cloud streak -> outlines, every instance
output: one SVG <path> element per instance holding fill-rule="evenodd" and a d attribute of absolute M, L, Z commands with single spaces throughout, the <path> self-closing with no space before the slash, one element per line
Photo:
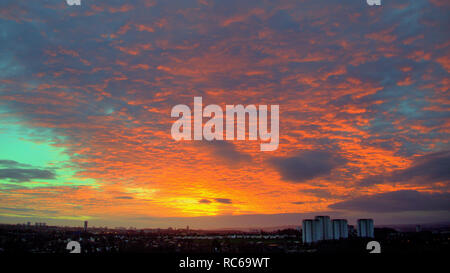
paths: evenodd
<path fill-rule="evenodd" d="M 383 183 L 406 183 L 424 185 L 438 183 L 444 183 L 448 184 L 450 181 L 450 151 L 444 151 L 440 152 L 432 153 L 417 157 L 410 167 L 400 170 L 396 170 L 389 174 L 365 178 L 360 185 L 366 186 Z"/>
<path fill-rule="evenodd" d="M 34 179 L 39 179 L 50 180 L 55 179 L 55 173 L 50 170 L 45 170 L 33 168 L 27 164 L 22 164 L 16 161 L 12 160 L 0 160 L 0 179 L 8 180 L 14 182 L 27 182 Z"/>
<path fill-rule="evenodd" d="M 412 190 L 401 190 L 399 191 L 395 191 L 360 197 L 336 203 L 329 206 L 332 209 L 369 212 L 386 213 L 412 211 L 450 211 L 450 193 L 425 193 Z"/>
<path fill-rule="evenodd" d="M 302 183 L 315 178 L 329 175 L 333 169 L 345 163 L 345 159 L 331 152 L 323 151 L 303 151 L 294 156 L 288 157 L 272 158 L 269 162 L 274 166 L 281 175 L 284 180 L 296 183 Z"/>

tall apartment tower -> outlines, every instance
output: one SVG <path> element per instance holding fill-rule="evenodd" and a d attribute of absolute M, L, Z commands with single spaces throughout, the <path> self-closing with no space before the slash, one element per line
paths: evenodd
<path fill-rule="evenodd" d="M 316 221 L 309 219 L 307 219 L 302 221 L 302 242 L 305 244 L 309 244 L 315 242 L 316 242 L 316 239 L 314 237 L 314 222 Z"/>
<path fill-rule="evenodd" d="M 84 221 L 84 231 L 87 232 L 88 226 L 88 221 Z"/>
<path fill-rule="evenodd" d="M 358 219 L 357 224 L 358 227 L 357 232 L 358 237 L 373 238 L 374 238 L 374 226 L 373 219 Z"/>
<path fill-rule="evenodd" d="M 333 239 L 337 240 L 341 239 L 345 239 L 348 238 L 348 225 L 347 220 L 343 219 L 333 219 L 332 221 Z"/>
<path fill-rule="evenodd" d="M 316 216 L 315 219 L 316 223 L 314 224 L 316 225 L 315 230 L 316 237 L 318 241 L 323 240 L 330 240 L 333 238 L 332 235 L 332 228 L 331 221 L 329 216 Z"/>
<path fill-rule="evenodd" d="M 315 219 L 307 219 L 303 220 L 302 225 L 302 243 L 311 243 L 324 240 L 329 240 L 333 239 L 333 231 L 330 218 L 329 216 L 316 216 Z"/>

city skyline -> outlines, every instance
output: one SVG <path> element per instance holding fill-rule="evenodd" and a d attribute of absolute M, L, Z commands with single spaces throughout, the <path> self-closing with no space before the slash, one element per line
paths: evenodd
<path fill-rule="evenodd" d="M 126 222 L 122 222 L 121 225 L 115 225 L 112 223 L 96 222 L 89 224 L 89 228 L 127 229 L 172 229 L 184 230 L 191 225 L 191 229 L 204 230 L 269 230 L 297 228 L 303 229 L 303 221 L 313 221 L 319 217 L 327 217 L 330 219 L 331 237 L 333 237 L 335 232 L 334 226 L 335 222 L 345 222 L 345 225 L 351 226 L 356 230 L 358 229 L 359 221 L 369 219 L 375 222 L 372 218 L 367 218 L 367 215 L 361 215 L 356 218 L 351 218 L 347 219 L 345 215 L 323 216 L 313 213 L 308 214 L 303 214 L 303 218 L 299 218 L 293 222 L 285 221 L 287 222 L 280 221 L 279 215 L 276 216 L 279 222 L 274 223 L 273 219 L 268 220 L 266 215 L 261 217 L 262 223 L 255 222 L 255 215 L 238 215 L 237 217 L 251 218 L 252 224 L 248 225 L 243 224 L 239 226 L 235 223 L 242 223 L 242 221 L 232 221 L 226 218 L 218 222 L 224 224 L 221 226 L 215 225 L 217 218 L 224 217 L 236 217 L 231 215 L 225 216 L 215 216 L 216 218 L 211 220 L 210 217 L 181 217 L 185 220 L 177 219 L 167 220 L 163 218 L 159 220 L 160 225 L 152 225 L 146 224 L 130 225 Z M 48 226 L 80 228 L 86 230 L 89 221 L 66 221 L 56 222 L 49 218 L 50 223 L 44 222 L 34 222 L 22 217 L 23 221 L 13 222 L 0 222 L 0 225 L 21 225 L 33 227 Z M 401 221 L 399 222 L 383 222 L 375 224 L 371 223 L 373 227 L 413 227 L 417 228 L 423 225 L 432 226 L 446 226 L 450 225 L 450 221 L 434 222 L 427 222 L 405 223 Z M 199 218 L 205 218 L 199 224 L 195 219 Z M 235 225 L 228 225 L 231 221 Z M 340 223 L 341 227 L 344 224 Z"/>
<path fill-rule="evenodd" d="M 450 37 L 448 27 L 450 4 L 447 0 L 383 1 L 381 6 L 369 6 L 366 1 L 315 0 L 248 1 L 180 0 L 82 1 L 80 5 L 69 5 L 63 0 L 32 1 L 2 0 L 0 8 L 0 223 L 43 222 L 64 226 L 88 221 L 89 225 L 108 226 L 222 228 L 293 225 L 316 215 L 328 215 L 334 219 L 347 219 L 351 222 L 370 216 L 378 225 L 438 223 L 450 221 L 450 92 Z M 261 141 L 176 141 L 171 136 L 171 128 L 176 119 L 170 116 L 172 107 L 184 104 L 194 110 L 194 97 L 201 97 L 203 105 L 274 105 L 279 106 L 279 139 L 276 151 L 261 152 Z"/>

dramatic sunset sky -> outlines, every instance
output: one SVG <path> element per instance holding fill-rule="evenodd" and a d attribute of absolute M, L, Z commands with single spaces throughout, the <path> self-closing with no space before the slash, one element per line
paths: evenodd
<path fill-rule="evenodd" d="M 347 218 L 352 225 L 357 217 L 373 217 L 376 224 L 424 223 L 450 221 L 450 76 L 450 0 L 382 0 L 382 6 L 368 6 L 365 0 L 283 0 L 279 1 L 161 0 L 82 0 L 82 6 L 68 6 L 65 0 L 1 0 L 0 5 L 0 223 L 44 222 L 61 225 L 82 225 L 83 219 L 96 226 L 179 227 L 203 228 L 299 225 L 304 217 L 319 214 Z M 193 105 L 193 96 L 203 96 L 203 104 L 280 105 L 280 146 L 275 152 L 260 152 L 260 141 L 174 141 L 170 134 L 174 119 L 169 114 L 176 104 Z"/>

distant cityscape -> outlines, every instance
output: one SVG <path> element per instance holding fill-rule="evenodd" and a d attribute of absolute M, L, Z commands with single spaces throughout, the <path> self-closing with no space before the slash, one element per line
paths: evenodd
<path fill-rule="evenodd" d="M 82 222 L 82 227 L 52 226 L 42 222 L 33 223 L 29 222 L 14 225 L 10 224 L 0 224 L 0 253 L 68 253 L 67 244 L 72 241 L 80 242 L 82 253 L 260 253 L 327 253 L 340 252 L 367 253 L 366 245 L 370 241 L 376 241 L 380 243 L 383 252 L 399 253 L 424 252 L 450 252 L 450 225 L 430 226 L 423 227 L 417 225 L 413 230 L 403 231 L 388 227 L 375 227 L 373 219 L 358 219 L 355 226 L 349 225 L 347 219 L 332 219 L 328 216 L 317 216 L 312 219 L 303 219 L 301 227 L 276 229 L 269 231 L 261 229 L 239 230 L 205 230 L 185 228 L 147 228 L 143 229 L 119 227 L 114 228 L 102 227 L 90 227 L 88 221 Z"/>
<path fill-rule="evenodd" d="M 309 244 L 325 240 L 334 240 L 347 239 L 349 236 L 349 231 L 352 235 L 354 232 L 354 227 L 348 224 L 347 219 L 336 219 L 330 220 L 330 216 L 316 216 L 315 219 L 307 219 L 303 220 L 302 225 L 302 242 L 308 244 Z M 358 219 L 357 224 L 357 236 L 363 238 L 374 238 L 374 223 L 373 219 Z"/>

